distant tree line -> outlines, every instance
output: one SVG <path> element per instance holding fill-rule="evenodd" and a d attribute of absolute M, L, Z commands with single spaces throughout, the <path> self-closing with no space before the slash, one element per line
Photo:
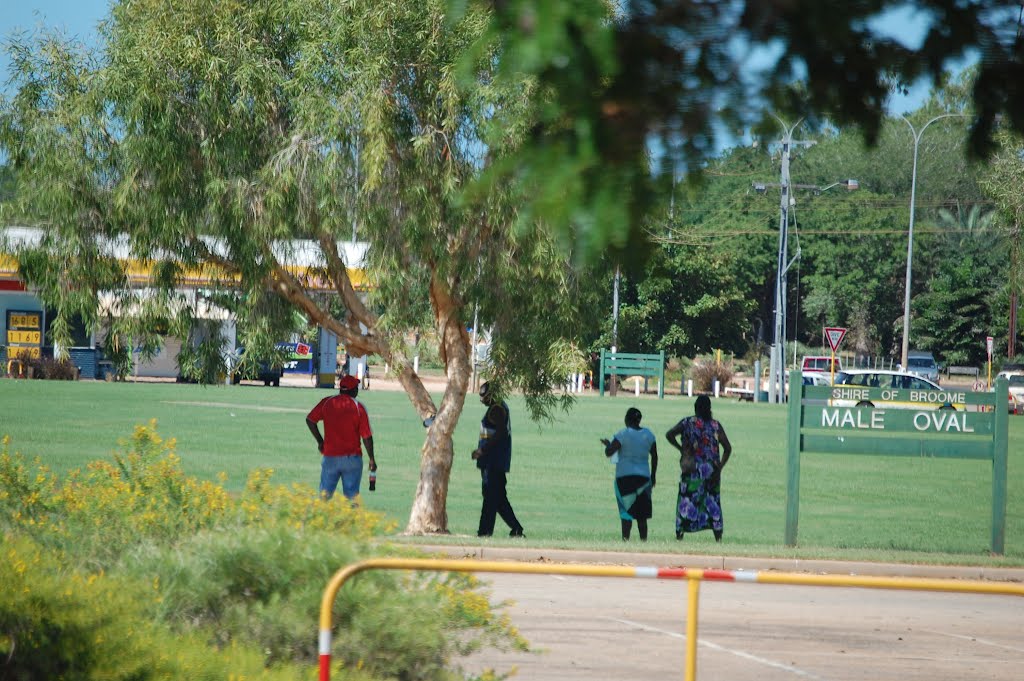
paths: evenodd
<path fill-rule="evenodd" d="M 707 164 L 697 185 L 680 180 L 666 189 L 646 225 L 651 258 L 626 273 L 621 283 L 617 346 L 623 350 L 691 357 L 718 349 L 749 358 L 763 355 L 772 338 L 779 223 L 779 135 L 768 132 L 729 149 Z M 899 358 L 902 333 L 912 168 L 913 139 L 908 126 L 896 116 L 884 119 L 876 147 L 866 148 L 859 129 L 820 124 L 800 126 L 797 137 L 817 143 L 793 151 L 791 166 L 790 257 L 800 254 L 788 275 L 787 338 L 812 346 L 824 345 L 822 327 L 839 326 L 849 329 L 843 350 L 863 356 Z M 969 120 L 948 117 L 931 126 L 921 138 L 917 174 L 911 307 L 911 348 L 931 350 L 946 364 L 980 365 L 986 359 L 985 336 L 996 337 L 996 355 L 1006 357 L 1019 231 L 993 195 L 997 188 L 1012 181 L 1013 174 L 990 163 L 968 161 Z M 960 82 L 934 95 L 922 108 L 906 115 L 917 128 L 936 115 L 967 105 L 961 96 L 968 86 Z M 611 346 L 611 273 L 604 279 L 609 316 L 594 334 L 594 346 Z M 1006 166 L 1015 167 L 1012 138 L 1007 136 Z M 855 178 L 859 189 L 850 192 L 840 183 Z"/>

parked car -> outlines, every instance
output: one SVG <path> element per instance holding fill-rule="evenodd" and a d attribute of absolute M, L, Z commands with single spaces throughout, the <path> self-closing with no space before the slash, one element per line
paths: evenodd
<path fill-rule="evenodd" d="M 262 381 L 264 385 L 278 387 L 283 373 L 283 365 L 271 360 L 247 361 L 244 355 L 246 349 L 240 347 L 236 353 L 237 360 L 234 365 L 232 376 L 232 383 L 237 384 L 244 380 Z"/>
<path fill-rule="evenodd" d="M 804 372 L 802 375 L 802 382 L 804 386 L 828 386 L 832 385 L 831 379 L 829 374 L 820 372 Z"/>
<path fill-rule="evenodd" d="M 997 379 L 1001 377 L 1008 379 L 1008 409 L 1009 413 L 1014 414 L 1024 413 L 1024 370 L 1018 369 L 1005 369 L 997 374 Z"/>
<path fill-rule="evenodd" d="M 926 351 L 910 350 L 907 356 L 907 366 L 898 368 L 909 373 L 915 374 L 936 383 L 938 382 L 939 368 L 932 352 Z"/>
<path fill-rule="evenodd" d="M 860 407 L 880 407 L 913 409 L 930 408 L 965 409 L 966 391 L 945 390 L 936 383 L 909 372 L 885 370 L 856 370 L 850 369 L 836 374 L 831 405 L 843 407 L 855 406 Z M 866 392 L 857 388 L 878 389 L 888 392 L 888 397 L 868 396 Z"/>

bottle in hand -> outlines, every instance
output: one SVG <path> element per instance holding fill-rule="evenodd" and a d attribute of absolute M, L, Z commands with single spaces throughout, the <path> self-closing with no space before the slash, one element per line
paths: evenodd
<path fill-rule="evenodd" d="M 370 491 L 375 491 L 376 485 L 376 471 L 369 471 L 369 484 L 368 486 Z"/>

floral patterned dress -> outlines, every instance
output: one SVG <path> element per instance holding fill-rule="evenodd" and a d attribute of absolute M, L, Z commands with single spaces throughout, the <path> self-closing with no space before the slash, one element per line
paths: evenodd
<path fill-rule="evenodd" d="M 676 533 L 679 538 L 685 533 L 711 529 L 720 537 L 723 527 L 723 521 L 720 497 L 720 476 L 714 475 L 720 464 L 719 442 L 717 435 L 720 424 L 715 420 L 705 420 L 695 416 L 683 419 L 676 427 L 681 433 L 681 440 L 695 455 L 696 467 L 693 472 L 681 474 L 676 514 Z"/>

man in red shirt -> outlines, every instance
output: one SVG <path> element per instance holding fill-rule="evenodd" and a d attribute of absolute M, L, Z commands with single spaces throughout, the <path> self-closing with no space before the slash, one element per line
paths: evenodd
<path fill-rule="evenodd" d="M 359 494 L 363 463 L 360 439 L 365 447 L 371 473 L 376 471 L 372 433 L 365 407 L 355 399 L 359 389 L 359 380 L 353 376 L 343 376 L 339 382 L 339 394 L 322 399 L 309 413 L 306 418 L 307 425 L 317 442 L 322 458 L 320 493 L 326 499 L 332 498 L 340 479 L 344 496 L 350 500 Z M 320 436 L 319 421 L 324 421 L 324 435 Z"/>

